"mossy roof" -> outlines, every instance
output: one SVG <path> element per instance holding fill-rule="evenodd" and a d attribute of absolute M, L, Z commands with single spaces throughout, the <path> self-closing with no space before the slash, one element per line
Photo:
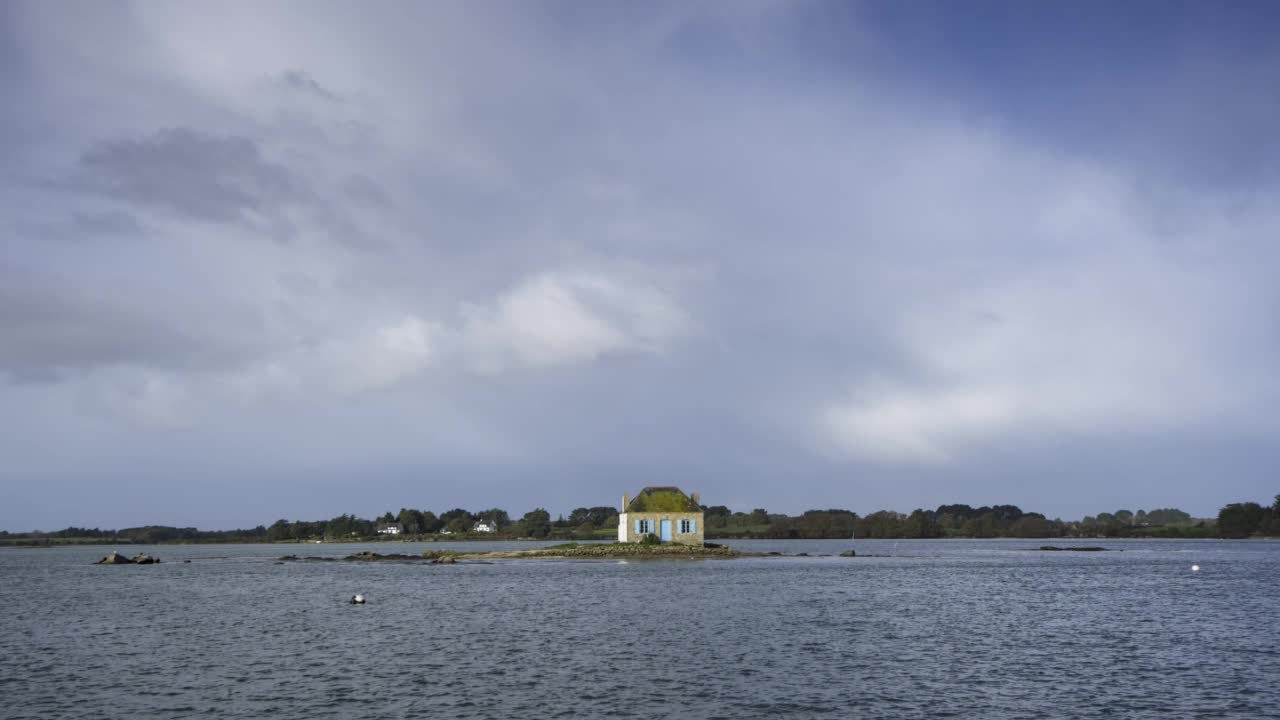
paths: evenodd
<path fill-rule="evenodd" d="M 627 508 L 628 512 L 701 512 L 699 505 L 677 487 L 671 486 L 652 487 L 645 488 L 630 501 Z"/>

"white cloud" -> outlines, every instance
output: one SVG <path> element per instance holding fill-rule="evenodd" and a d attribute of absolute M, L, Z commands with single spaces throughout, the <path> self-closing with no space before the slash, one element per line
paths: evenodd
<path fill-rule="evenodd" d="M 590 361 L 608 353 L 658 351 L 688 328 L 684 312 L 656 288 L 598 274 L 576 273 L 548 273 L 529 278 L 488 306 L 468 305 L 463 309 L 458 341 L 469 367 L 480 372 L 494 372 L 516 368 L 538 369 Z"/>
<path fill-rule="evenodd" d="M 147 370 L 143 381 L 131 380 L 111 395 L 111 407 L 146 421 L 172 425 L 185 414 L 197 414 L 224 401 L 253 406 L 291 396 L 351 395 L 403 385 L 438 372 L 458 376 L 534 372 L 589 363 L 609 354 L 662 352 L 689 329 L 688 317 L 670 296 L 653 286 L 604 273 L 582 272 L 548 272 L 530 276 L 485 304 L 463 303 L 452 316 L 430 319 L 414 313 L 353 326 L 351 319 L 321 330 L 320 337 L 310 335 L 322 327 L 309 317 L 325 312 L 321 303 L 300 317 L 290 316 L 292 328 L 278 320 L 272 331 L 283 337 L 309 337 L 263 353 L 245 364 L 201 374 Z"/>
<path fill-rule="evenodd" d="M 1257 298 L 1247 289 L 1230 286 L 1240 269 L 1185 266 L 1154 247 L 1130 240 L 1117 250 L 1105 245 L 1100 258 L 1079 258 L 1060 267 L 1044 267 L 999 277 L 991 287 L 942 288 L 925 302 L 914 303 L 899 321 L 896 336 L 910 372 L 871 373 L 854 383 L 853 392 L 817 410 L 818 431 L 837 449 L 854 457 L 888 462 L 935 463 L 959 459 L 976 444 L 1006 442 L 1033 436 L 1147 433 L 1219 423 L 1224 417 L 1245 423 L 1277 390 L 1266 369 L 1239 358 Z"/>

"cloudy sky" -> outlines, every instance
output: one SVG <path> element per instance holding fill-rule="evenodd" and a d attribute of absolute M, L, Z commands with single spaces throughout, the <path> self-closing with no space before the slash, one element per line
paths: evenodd
<path fill-rule="evenodd" d="M 1012 503 L 1058 517 L 1173 505 L 1206 516 L 1225 503 L 1280 493 L 1280 110 L 1280 16 L 1272 3 L 770 2 L 245 3 L 0 3 L 0 529 L 159 523 L 218 528 L 402 508 L 503 507 L 513 513 L 611 503 L 647 484 L 678 484 L 714 504 L 792 512 L 814 507 L 909 510 L 947 502 Z"/>

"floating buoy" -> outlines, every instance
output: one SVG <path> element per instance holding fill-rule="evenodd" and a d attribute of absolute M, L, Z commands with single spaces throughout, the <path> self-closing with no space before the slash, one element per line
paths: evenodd
<path fill-rule="evenodd" d="M 1194 564 L 1190 567 L 1192 572 L 1197 572 L 1200 570 L 1200 566 L 1198 564 Z"/>
<path fill-rule="evenodd" d="M 365 604 L 366 600 L 362 594 L 356 594 L 350 599 L 350 604 Z"/>

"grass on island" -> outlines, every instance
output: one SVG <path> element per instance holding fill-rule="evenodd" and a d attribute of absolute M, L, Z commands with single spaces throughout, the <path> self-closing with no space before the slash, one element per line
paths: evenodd
<path fill-rule="evenodd" d="M 529 558 L 560 559 L 610 559 L 614 558 L 629 559 L 652 558 L 723 558 L 738 557 L 744 554 L 729 547 L 712 544 L 701 546 L 684 545 L 675 543 L 646 544 L 634 543 L 582 544 L 571 542 L 547 547 L 522 550 L 508 550 L 472 553 L 460 552 L 449 553 L 456 559 L 506 559 Z M 432 559 L 446 554 L 427 550 L 423 556 Z"/>
<path fill-rule="evenodd" d="M 382 554 L 369 551 L 360 551 L 342 559 L 348 561 L 429 562 L 435 564 L 452 564 L 460 561 L 479 561 L 501 559 L 669 559 L 732 558 L 755 555 L 712 543 L 701 546 L 693 546 L 674 543 L 642 543 L 582 544 L 571 542 L 563 544 L 531 549 L 470 552 L 455 550 L 426 550 L 419 555 L 401 554 Z M 302 557 L 287 554 L 276 561 L 332 561 L 338 559 L 329 557 Z"/>

